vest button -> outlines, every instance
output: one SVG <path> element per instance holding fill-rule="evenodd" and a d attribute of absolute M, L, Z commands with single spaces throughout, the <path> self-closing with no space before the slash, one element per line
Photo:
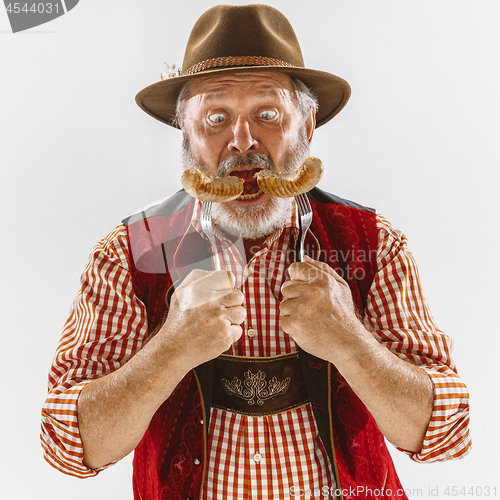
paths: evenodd
<path fill-rule="evenodd" d="M 201 463 L 199 459 L 197 458 L 194 459 L 194 464 L 196 465 L 200 465 Z"/>
<path fill-rule="evenodd" d="M 247 335 L 249 338 L 253 338 L 257 333 L 257 331 L 251 328 L 247 330 Z"/>

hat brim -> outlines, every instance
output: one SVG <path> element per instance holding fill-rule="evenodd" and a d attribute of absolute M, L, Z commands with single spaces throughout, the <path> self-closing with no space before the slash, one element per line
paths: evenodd
<path fill-rule="evenodd" d="M 184 76 L 172 77 L 153 84 L 140 91 L 136 96 L 136 101 L 140 108 L 154 118 L 175 128 L 180 128 L 175 119 L 176 104 L 180 89 L 189 80 L 222 74 L 241 72 L 271 71 L 284 73 L 298 78 L 315 93 L 319 103 L 316 119 L 316 127 L 324 125 L 343 109 L 349 99 L 351 92 L 349 84 L 338 76 L 325 72 L 305 68 L 276 66 L 242 66 L 238 67 L 220 68 L 208 70 L 195 74 Z"/>

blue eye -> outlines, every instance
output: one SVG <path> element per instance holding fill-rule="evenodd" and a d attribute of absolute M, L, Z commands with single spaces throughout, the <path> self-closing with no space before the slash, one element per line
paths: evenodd
<path fill-rule="evenodd" d="M 277 116 L 277 112 L 273 110 L 265 110 L 261 112 L 260 111 L 259 116 L 264 120 L 270 120 Z"/>
<path fill-rule="evenodd" d="M 222 113 L 214 113 L 210 115 L 209 116 L 209 120 L 215 123 L 219 123 L 223 122 L 226 118 L 224 114 Z"/>

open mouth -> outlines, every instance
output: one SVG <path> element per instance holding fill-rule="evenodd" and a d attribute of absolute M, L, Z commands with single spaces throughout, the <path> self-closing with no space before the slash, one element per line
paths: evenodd
<path fill-rule="evenodd" d="M 263 193 L 260 189 L 255 178 L 255 174 L 259 172 L 263 168 L 258 167 L 247 170 L 243 170 L 239 169 L 232 171 L 229 175 L 241 178 L 244 182 L 243 192 L 237 200 L 245 201 L 255 199 L 259 197 Z"/>

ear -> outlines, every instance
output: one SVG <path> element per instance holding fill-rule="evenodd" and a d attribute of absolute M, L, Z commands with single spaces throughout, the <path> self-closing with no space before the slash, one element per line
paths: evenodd
<path fill-rule="evenodd" d="M 311 143 L 315 128 L 316 124 L 316 110 L 314 109 L 312 110 L 311 110 L 310 114 L 306 121 L 306 130 L 307 136 L 309 143 Z"/>

